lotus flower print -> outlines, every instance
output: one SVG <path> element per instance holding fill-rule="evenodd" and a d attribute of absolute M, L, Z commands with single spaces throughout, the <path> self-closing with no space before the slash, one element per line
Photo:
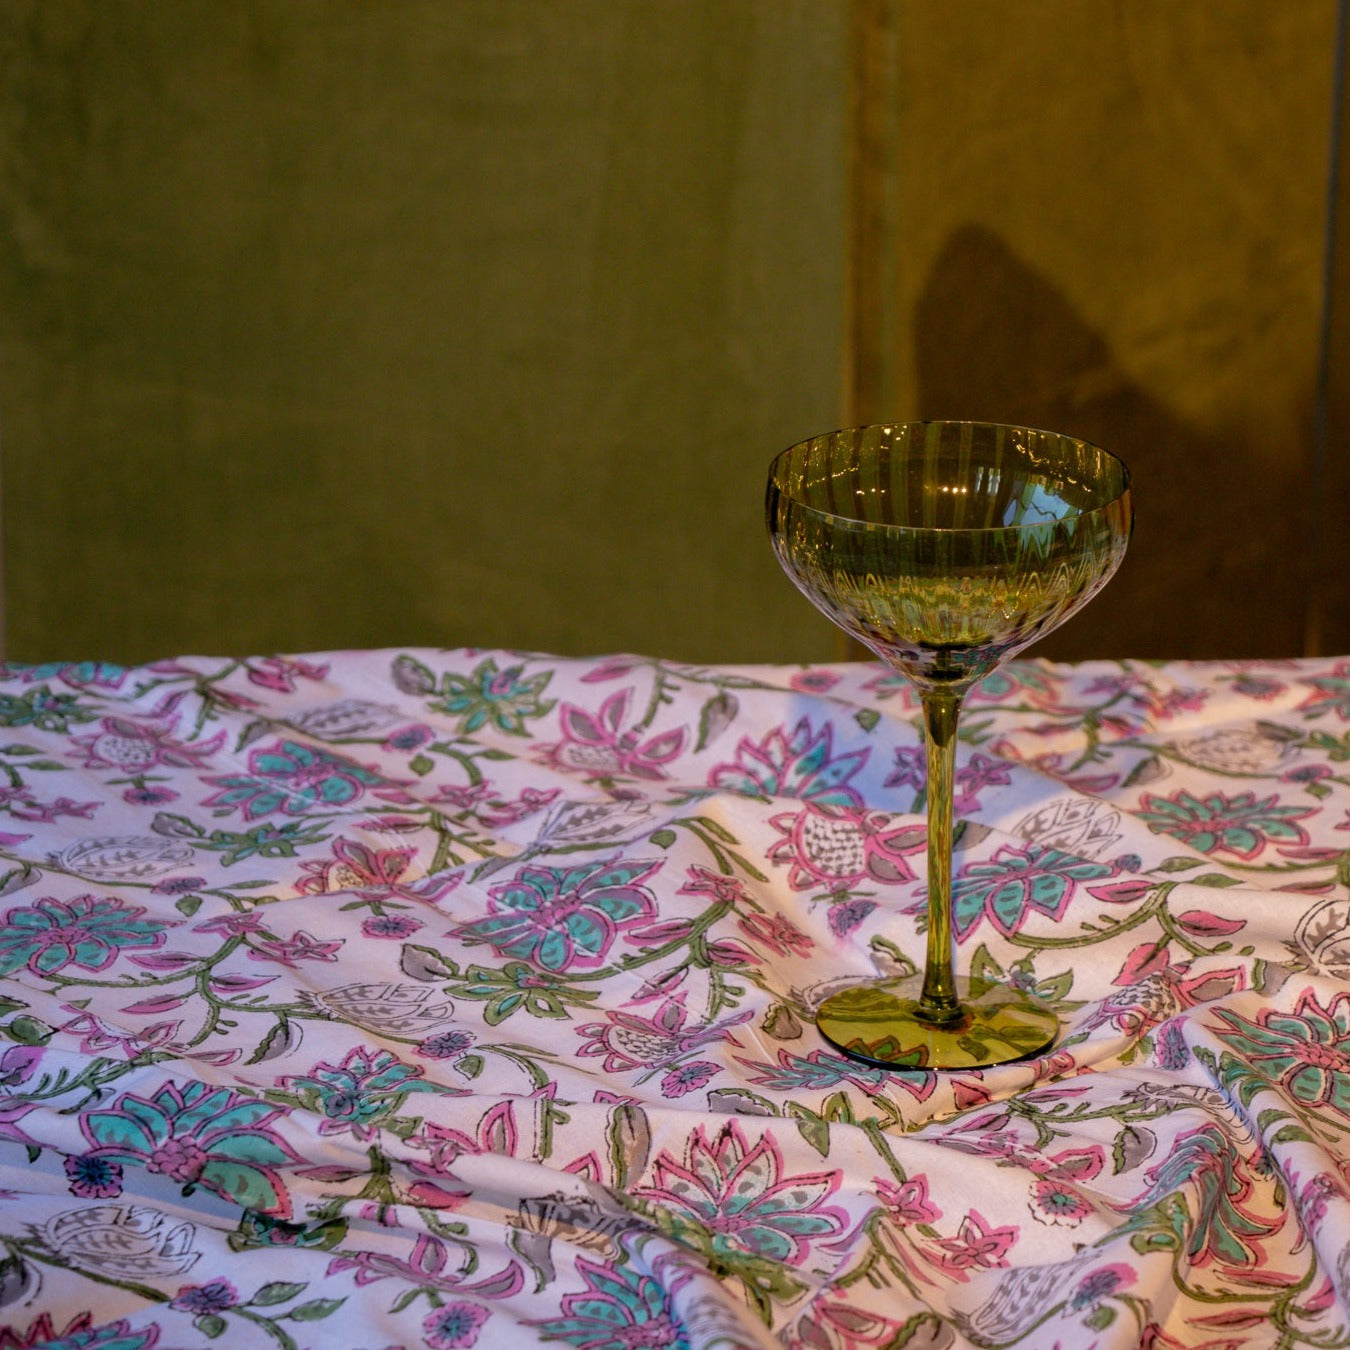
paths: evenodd
<path fill-rule="evenodd" d="M 249 774 L 210 777 L 205 780 L 221 789 L 203 803 L 227 811 L 238 808 L 249 822 L 279 812 L 296 816 L 309 811 L 347 807 L 361 797 L 367 789 L 379 789 L 378 796 L 401 795 L 396 784 L 382 778 L 375 770 L 361 766 L 350 759 L 284 739 L 268 747 L 251 751 L 248 761 Z"/>
<path fill-rule="evenodd" d="M 241 1206 L 288 1218 L 291 1205 L 277 1168 L 297 1160 L 291 1150 L 269 1127 L 283 1114 L 283 1108 L 226 1089 L 195 1082 L 184 1085 L 169 1082 L 148 1098 L 126 1093 L 108 1107 L 88 1111 L 81 1120 L 84 1134 L 99 1155 L 118 1162 L 139 1164 L 186 1187 L 199 1185 Z"/>
<path fill-rule="evenodd" d="M 988 918 L 995 928 L 1006 937 L 1015 934 L 1031 914 L 1039 913 L 1054 921 L 1061 917 L 1079 883 L 1113 876 L 1112 866 L 1074 856 L 1048 846 L 1030 844 L 1023 846 L 1006 845 L 997 849 L 989 861 L 971 863 L 962 868 L 952 887 L 953 919 L 958 940 L 966 938 L 983 918 Z"/>
<path fill-rule="evenodd" d="M 734 1122 L 710 1137 L 702 1126 L 696 1129 L 681 1159 L 664 1152 L 653 1165 L 654 1186 L 640 1188 L 639 1193 L 664 1207 L 676 1220 L 676 1228 L 685 1240 L 706 1248 L 708 1256 L 731 1268 L 744 1264 L 745 1258 L 765 1258 L 796 1267 L 806 1262 L 815 1243 L 838 1236 L 847 1225 L 844 1211 L 828 1203 L 840 1183 L 837 1173 L 788 1174 L 782 1156 L 771 1134 L 766 1133 L 753 1144 Z"/>
<path fill-rule="evenodd" d="M 776 796 L 794 797 L 823 806 L 860 807 L 862 797 L 850 781 L 864 768 L 870 752 L 866 749 L 834 754 L 834 729 L 828 722 L 818 730 L 804 717 L 791 728 L 777 727 L 758 742 L 745 738 L 738 744 L 736 762 L 717 766 L 710 775 L 710 786 L 767 799 Z"/>
<path fill-rule="evenodd" d="M 1167 798 L 1145 794 L 1138 815 L 1156 832 L 1172 835 L 1203 854 L 1227 852 L 1245 860 L 1254 858 L 1270 844 L 1300 846 L 1308 843 L 1307 832 L 1296 822 L 1314 813 L 1312 809 L 1281 805 L 1275 795 L 1258 799 L 1250 790 L 1232 796 L 1216 791 L 1201 798 L 1184 789 Z"/>
<path fill-rule="evenodd" d="M 1303 994 L 1292 1012 L 1263 1008 L 1253 1020 L 1229 1008 L 1216 1009 L 1215 1016 L 1223 1026 L 1216 1033 L 1222 1042 L 1240 1055 L 1255 1070 L 1243 1093 L 1248 1100 L 1261 1080 L 1273 1082 L 1298 1103 L 1314 1109 L 1327 1109 L 1350 1121 L 1350 994 L 1336 993 L 1324 1006 L 1312 989 Z"/>
<path fill-rule="evenodd" d="M 114 769 L 124 773 L 139 774 L 160 766 L 187 768 L 203 768 L 225 743 L 226 733 L 222 731 L 203 741 L 191 743 L 175 738 L 173 721 L 165 723 L 106 716 L 101 722 L 99 731 L 91 735 L 71 737 L 72 743 L 81 747 L 85 756 L 85 767 Z"/>
<path fill-rule="evenodd" d="M 868 880 L 890 884 L 915 880 L 915 875 L 905 858 L 926 848 L 926 828 L 913 822 L 894 826 L 888 813 L 851 807 L 808 804 L 803 810 L 775 815 L 770 822 L 784 837 L 769 851 L 773 862 L 789 864 L 789 884 L 795 891 L 821 887 L 834 891 L 847 890 Z"/>
<path fill-rule="evenodd" d="M 461 926 L 461 938 L 486 942 L 503 954 L 531 961 L 549 971 L 596 966 L 602 961 L 618 934 L 655 913 L 655 898 L 641 883 L 659 869 L 662 862 L 632 859 L 578 864 L 567 868 L 532 866 L 522 868 L 510 882 L 490 889 L 491 915 Z"/>
<path fill-rule="evenodd" d="M 582 773 L 590 778 L 630 777 L 657 782 L 666 776 L 665 766 L 674 760 L 683 748 L 687 735 L 685 728 L 675 728 L 649 736 L 639 727 L 625 727 L 632 690 L 623 690 L 609 696 L 595 713 L 568 703 L 560 711 L 564 739 L 545 751 L 545 761 L 562 770 Z"/>
<path fill-rule="evenodd" d="M 70 965 L 86 971 L 104 971 L 123 949 L 157 947 L 165 941 L 166 924 L 145 917 L 146 910 L 117 899 L 83 895 L 66 902 L 50 896 L 7 911 L 0 926 L 0 975 L 7 975 L 24 966 L 37 975 L 54 975 Z"/>

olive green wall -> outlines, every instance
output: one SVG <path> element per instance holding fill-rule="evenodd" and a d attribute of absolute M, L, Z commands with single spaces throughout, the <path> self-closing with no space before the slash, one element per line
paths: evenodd
<path fill-rule="evenodd" d="M 774 568 L 759 519 L 764 465 L 783 443 L 849 420 L 955 415 L 1025 421 L 1087 436 L 1122 452 L 1134 469 L 1139 522 L 1129 559 L 1107 593 L 1040 649 L 1046 655 L 1245 656 L 1350 648 L 1350 597 L 1343 560 L 1350 452 L 1350 206 L 1341 211 L 1329 367 L 1322 342 L 1338 0 L 326 0 L 6 0 L 0 27 L 0 407 L 7 655 L 27 659 L 429 643 L 521 646 L 567 653 L 630 649 L 698 660 L 821 659 L 843 648 Z"/>
<path fill-rule="evenodd" d="M 966 416 L 1027 422 L 1081 435 L 1119 451 L 1133 468 L 1138 523 L 1128 558 L 1104 595 L 1039 650 L 1070 658 L 1112 654 L 1182 657 L 1293 656 L 1312 641 L 1350 652 L 1350 605 L 1331 596 L 1331 567 L 1312 563 L 1310 539 L 1346 539 L 1346 479 L 1322 453 L 1317 426 L 1338 0 L 1016 0 L 968 0 L 946 5 L 917 0 L 860 0 L 873 62 L 862 72 L 887 117 L 869 130 L 875 146 L 863 192 L 871 207 L 869 284 L 886 302 L 860 340 L 864 416 Z"/>
<path fill-rule="evenodd" d="M 764 470 L 773 451 L 841 418 L 848 9 L 811 0 L 258 0 L 9 0 L 0 11 L 0 391 L 8 656 L 26 659 L 291 650 L 407 643 L 504 645 L 565 652 L 644 650 L 698 661 L 833 656 L 838 641 L 776 571 L 761 521 Z"/>

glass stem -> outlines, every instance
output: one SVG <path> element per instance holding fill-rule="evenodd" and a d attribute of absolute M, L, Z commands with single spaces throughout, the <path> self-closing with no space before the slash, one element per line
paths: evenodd
<path fill-rule="evenodd" d="M 961 1019 L 962 1009 L 956 992 L 951 899 L 953 796 L 957 726 L 963 700 L 963 691 L 930 687 L 920 690 L 924 718 L 927 765 L 927 800 L 928 922 L 926 964 L 922 988 L 916 1012 L 920 1019 L 943 1026 Z"/>

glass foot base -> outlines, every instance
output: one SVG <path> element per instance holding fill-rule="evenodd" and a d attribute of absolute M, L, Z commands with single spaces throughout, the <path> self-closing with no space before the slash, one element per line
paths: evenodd
<path fill-rule="evenodd" d="M 880 1068 L 961 1069 L 995 1065 L 1022 1058 L 1047 1048 L 1058 1034 L 1058 1018 L 1048 1007 L 1011 986 L 985 981 L 956 979 L 956 992 L 961 1004 L 960 1016 L 947 1024 L 936 1024 L 918 1015 L 918 1000 L 923 981 L 918 977 L 871 982 L 850 987 L 825 998 L 816 1013 L 816 1024 L 822 1035 L 844 1054 Z"/>

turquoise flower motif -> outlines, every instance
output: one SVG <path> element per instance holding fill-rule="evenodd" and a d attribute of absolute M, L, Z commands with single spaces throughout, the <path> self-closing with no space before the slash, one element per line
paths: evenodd
<path fill-rule="evenodd" d="M 1020 694 L 1039 706 L 1044 706 L 1053 699 L 1060 681 L 1030 662 L 1014 662 L 993 672 L 973 686 L 968 695 L 969 702 L 1008 702 Z"/>
<path fill-rule="evenodd" d="M 410 1091 L 437 1091 L 435 1085 L 422 1079 L 420 1069 L 403 1064 L 394 1054 L 385 1050 L 373 1051 L 359 1047 L 348 1053 L 337 1066 L 322 1061 L 307 1075 L 293 1075 L 282 1079 L 282 1087 L 298 1094 L 302 1104 L 324 1116 L 318 1127 L 320 1134 L 349 1133 L 360 1139 L 373 1138 L 377 1124 L 396 1112 Z"/>
<path fill-rule="evenodd" d="M 1275 1235 L 1284 1224 L 1284 1215 L 1268 1219 L 1254 1202 L 1255 1188 L 1248 1162 L 1233 1139 L 1219 1126 L 1211 1122 L 1176 1139 L 1166 1160 L 1147 1173 L 1148 1191 L 1132 1200 L 1129 1207 L 1138 1222 L 1156 1207 L 1173 1202 L 1173 1218 L 1181 1221 L 1185 1254 L 1196 1269 L 1215 1265 L 1231 1269 L 1256 1270 L 1267 1263 L 1262 1242 Z M 1176 1206 L 1176 1197 L 1185 1196 L 1191 1204 Z"/>
<path fill-rule="evenodd" d="M 490 889 L 491 915 L 461 926 L 458 936 L 468 941 L 481 940 L 506 956 L 530 961 L 548 971 L 600 965 L 619 933 L 655 914 L 655 899 L 640 883 L 661 867 L 661 861 L 619 860 L 587 863 L 567 868 L 526 866 L 509 883 Z"/>
<path fill-rule="evenodd" d="M 278 811 L 297 816 L 313 809 L 343 808 L 358 799 L 367 788 L 390 785 L 379 774 L 348 759 L 285 739 L 271 746 L 252 751 L 248 760 L 249 774 L 211 777 L 205 780 L 222 789 L 203 803 L 227 811 L 238 807 L 246 820 L 255 820 Z"/>
<path fill-rule="evenodd" d="M 1343 720 L 1350 720 L 1350 660 L 1343 660 L 1334 665 L 1331 675 L 1301 679 L 1300 683 L 1311 686 L 1313 692 L 1299 705 L 1299 709 L 1311 718 L 1333 711 Z"/>
<path fill-rule="evenodd" d="M 709 784 L 714 787 L 765 799 L 776 796 L 798 798 L 821 806 L 860 807 L 861 795 L 849 782 L 864 766 L 870 753 L 867 748 L 838 755 L 833 754 L 833 726 L 827 722 L 818 732 L 805 717 L 788 732 L 785 727 L 777 727 L 757 743 L 745 737 L 738 743 L 736 763 L 719 765 L 710 773 Z"/>
<path fill-rule="evenodd" d="M 107 1159 L 146 1166 L 149 1172 L 166 1175 L 188 1190 L 198 1185 L 242 1207 L 288 1218 L 291 1204 L 276 1168 L 297 1160 L 289 1147 L 266 1126 L 283 1113 L 281 1107 L 198 1082 L 185 1085 L 170 1082 L 148 1099 L 128 1093 L 121 1096 L 110 1109 L 89 1111 L 80 1122 L 87 1140 Z"/>
<path fill-rule="evenodd" d="M 824 1092 L 850 1085 L 875 1093 L 895 1079 L 894 1071 L 871 1067 L 816 1048 L 803 1056 L 779 1050 L 776 1064 L 737 1056 L 738 1061 L 752 1070 L 749 1082 L 781 1092 Z M 935 1074 L 922 1075 L 934 1080 Z"/>
<path fill-rule="evenodd" d="M 21 679 L 25 683 L 55 679 L 76 688 L 92 686 L 114 689 L 121 687 L 128 672 L 126 667 L 102 661 L 85 661 L 72 663 L 56 662 L 33 664 L 8 661 L 0 663 L 0 677 Z"/>
<path fill-rule="evenodd" d="M 47 1314 L 30 1328 L 27 1336 L 21 1341 L 3 1341 L 0 1345 L 14 1345 L 17 1350 L 24 1348 L 47 1350 L 152 1350 L 158 1343 L 160 1328 L 154 1323 L 133 1330 L 127 1318 L 97 1326 L 89 1325 L 90 1314 L 86 1313 L 68 1326 L 63 1334 L 54 1339 L 44 1334 L 52 1329 Z"/>
<path fill-rule="evenodd" d="M 552 671 L 544 671 L 526 678 L 523 665 L 513 665 L 501 671 L 493 658 L 480 663 L 468 677 L 449 672 L 443 676 L 440 696 L 431 702 L 431 706 L 462 718 L 461 734 L 475 733 L 489 722 L 505 733 L 522 736 L 527 734 L 526 720 L 543 717 L 553 708 L 555 700 L 543 700 L 541 696 L 552 676 Z"/>
<path fill-rule="evenodd" d="M 1243 1058 L 1255 1073 L 1243 1076 L 1238 1092 L 1247 1104 L 1258 1089 L 1272 1082 L 1296 1101 L 1317 1111 L 1332 1110 L 1350 1119 L 1350 994 L 1337 993 L 1324 1008 L 1312 990 L 1305 991 L 1293 1012 L 1264 1009 L 1254 1022 L 1229 1009 L 1217 1008 L 1213 1015 L 1227 1028 L 1216 1032 L 1220 1040 Z"/>
<path fill-rule="evenodd" d="M 0 693 L 0 725 L 15 727 L 30 727 L 49 732 L 66 733 L 71 723 L 82 723 L 92 721 L 98 714 L 80 706 L 75 696 L 51 691 L 47 684 L 43 683 L 20 696 Z"/>
<path fill-rule="evenodd" d="M 1078 884 L 1114 875 L 1111 866 L 1081 858 L 1046 845 L 1007 846 L 1000 847 L 989 861 L 972 863 L 962 868 L 952 885 L 953 921 L 958 940 L 964 940 L 985 916 L 1004 937 L 1011 937 L 1034 911 L 1056 921 L 1064 912 Z"/>
<path fill-rule="evenodd" d="M 696 1128 L 681 1160 L 664 1151 L 653 1165 L 654 1186 L 639 1187 L 638 1194 L 655 1204 L 670 1221 L 674 1237 L 701 1250 L 706 1258 L 727 1269 L 756 1270 L 765 1262 L 799 1267 L 809 1259 L 813 1243 L 839 1236 L 848 1225 L 845 1211 L 827 1203 L 839 1186 L 838 1172 L 784 1173 L 783 1158 L 770 1133 L 751 1143 L 734 1121 L 709 1137 L 702 1126 Z"/>
<path fill-rule="evenodd" d="M 1245 860 L 1256 857 L 1268 844 L 1307 845 L 1308 835 L 1296 821 L 1313 813 L 1314 809 L 1280 805 L 1275 794 L 1258 800 L 1250 790 L 1231 797 L 1218 791 L 1201 798 L 1183 789 L 1167 798 L 1144 794 L 1139 815 L 1153 831 L 1177 837 L 1195 850 L 1208 854 L 1227 852 Z"/>
<path fill-rule="evenodd" d="M 49 976 L 71 965 L 90 972 L 106 969 L 123 949 L 156 947 L 164 943 L 166 924 L 144 918 L 146 909 L 115 899 L 83 895 L 68 902 L 49 897 L 9 910 L 0 927 L 0 976 L 7 976 L 24 965 L 35 974 Z"/>
<path fill-rule="evenodd" d="M 636 1347 L 651 1347 L 655 1350 L 689 1350 L 692 1343 L 669 1302 L 659 1281 L 626 1265 L 603 1265 L 578 1257 L 576 1268 L 586 1281 L 587 1290 L 565 1296 L 561 1304 L 562 1317 L 532 1323 L 545 1338 L 559 1340 L 579 1350 L 632 1350 Z"/>

